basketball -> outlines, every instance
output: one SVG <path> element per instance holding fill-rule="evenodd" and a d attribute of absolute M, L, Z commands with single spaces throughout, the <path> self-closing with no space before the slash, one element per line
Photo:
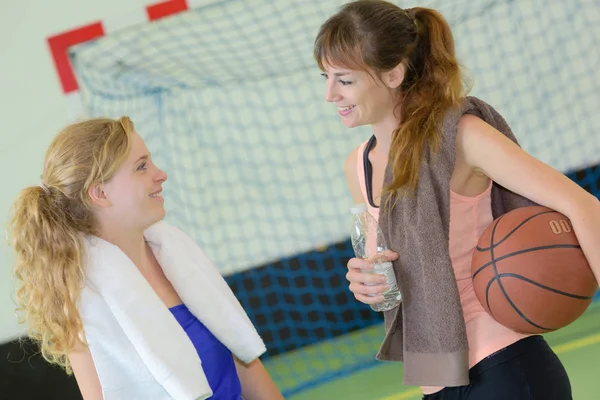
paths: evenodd
<path fill-rule="evenodd" d="M 496 219 L 482 234 L 472 257 L 472 274 L 474 290 L 483 307 L 498 322 L 517 332 L 531 334 L 550 332 L 561 328 L 575 321 L 589 306 L 598 286 L 592 271 L 580 247 L 570 222 L 563 214 L 542 206 L 533 206 L 515 209 Z"/>

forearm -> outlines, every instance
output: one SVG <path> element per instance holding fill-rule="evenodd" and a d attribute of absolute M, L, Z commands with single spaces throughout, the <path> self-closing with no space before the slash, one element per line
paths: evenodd
<path fill-rule="evenodd" d="M 590 197 L 576 205 L 569 216 L 578 240 L 598 283 L 600 284 L 600 202 L 595 198 Z"/>
<path fill-rule="evenodd" d="M 234 357 L 236 368 L 242 387 L 242 395 L 245 400 L 280 400 L 284 398 L 259 359 L 257 359 L 247 365 Z"/>

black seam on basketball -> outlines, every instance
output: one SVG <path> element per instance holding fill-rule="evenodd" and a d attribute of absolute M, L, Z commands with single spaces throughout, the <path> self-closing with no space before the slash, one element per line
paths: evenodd
<path fill-rule="evenodd" d="M 555 212 L 557 211 L 549 210 L 547 211 L 543 211 L 537 214 L 533 215 L 529 217 L 523 221 L 512 230 L 503 238 L 497 243 L 491 243 L 489 248 L 483 248 L 476 246 L 477 251 L 484 251 L 491 250 L 492 247 L 496 247 L 498 246 L 507 239 L 521 227 L 532 219 L 538 216 L 549 213 Z M 494 227 L 494 230 L 500 221 L 506 214 L 505 214 L 498 218 Z"/>
<path fill-rule="evenodd" d="M 547 290 L 561 295 L 575 299 L 582 300 L 591 300 L 593 296 L 583 296 L 561 291 L 534 281 L 524 276 L 518 274 L 512 273 L 499 273 L 499 279 L 503 277 L 513 277 Z"/>
<path fill-rule="evenodd" d="M 496 229 L 498 225 L 498 223 L 502 217 L 494 224 L 490 237 L 490 249 L 491 261 L 490 261 L 494 271 L 494 280 L 497 280 L 500 288 L 506 299 L 510 302 L 510 300 L 498 277 L 499 275 L 497 270 L 495 257 L 494 252 L 494 246 L 493 246 Z"/>
<path fill-rule="evenodd" d="M 489 281 L 487 286 L 486 287 L 486 295 L 485 293 L 487 307 L 488 311 L 492 317 L 494 317 L 489 301 L 489 291 L 491 286 L 496 280 L 496 278 L 494 278 Z"/>
<path fill-rule="evenodd" d="M 496 229 L 499 224 L 495 224 L 492 230 L 490 241 L 491 241 L 490 246 L 491 260 L 495 275 L 494 279 L 497 280 L 498 286 L 500 287 L 501 291 L 505 298 L 511 306 L 521 317 L 523 319 L 532 325 L 539 329 L 546 330 L 552 330 L 547 328 L 542 327 L 529 320 L 524 314 L 513 302 L 508 295 L 499 278 L 499 276 L 494 255 L 494 246 L 493 246 Z M 488 305 L 488 310 L 490 309 Z"/>
<path fill-rule="evenodd" d="M 551 249 L 558 248 L 580 248 L 580 245 L 558 244 L 559 245 L 540 246 L 521 250 L 504 255 L 495 259 L 496 262 L 500 261 L 507 258 L 521 254 L 535 251 Z M 482 266 L 478 269 L 472 275 L 473 280 L 479 273 L 492 264 L 492 260 Z"/>

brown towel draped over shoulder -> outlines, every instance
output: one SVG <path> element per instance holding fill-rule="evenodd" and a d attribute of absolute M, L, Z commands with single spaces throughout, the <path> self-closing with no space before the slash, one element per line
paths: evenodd
<path fill-rule="evenodd" d="M 377 356 L 379 360 L 404 361 L 404 383 L 408 385 L 431 386 L 459 386 L 468 384 L 468 347 L 465 325 L 456 282 L 449 254 L 450 179 L 455 165 L 455 142 L 459 120 L 463 114 L 473 114 L 490 124 L 512 140 L 517 142 L 504 118 L 491 106 L 474 97 L 466 97 L 460 109 L 449 111 L 442 122 L 442 139 L 438 150 L 420 169 L 415 196 L 402 197 L 391 210 L 383 206 L 379 219 L 388 246 L 399 254 L 399 259 L 393 264 L 403 299 L 401 307 L 384 313 L 386 336 Z M 531 205 L 535 203 L 494 183 L 492 191 L 492 210 L 494 219 L 515 208 Z M 389 165 L 383 181 L 386 186 L 391 180 L 391 173 Z M 383 197 L 382 206 L 387 201 Z"/>

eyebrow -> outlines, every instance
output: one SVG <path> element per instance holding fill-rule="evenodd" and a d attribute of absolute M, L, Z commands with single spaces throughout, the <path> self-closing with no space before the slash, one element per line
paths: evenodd
<path fill-rule="evenodd" d="M 149 154 L 145 155 L 144 155 L 137 159 L 133 164 L 137 164 L 139 162 L 143 160 L 147 160 L 149 158 Z"/>
<path fill-rule="evenodd" d="M 349 72 L 337 72 L 332 75 L 335 77 L 339 77 L 343 76 L 348 75 L 351 73 Z M 324 71 L 323 74 L 329 75 L 328 73 Z"/>

